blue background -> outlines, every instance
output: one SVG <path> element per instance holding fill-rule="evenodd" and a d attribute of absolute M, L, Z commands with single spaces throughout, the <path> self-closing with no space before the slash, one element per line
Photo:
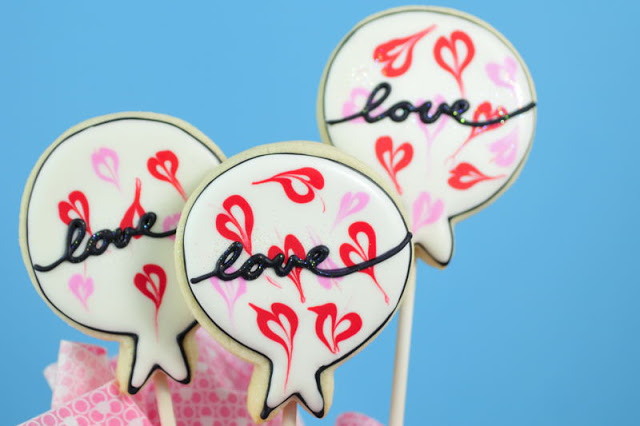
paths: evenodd
<path fill-rule="evenodd" d="M 457 226 L 457 248 L 452 264 L 444 272 L 420 265 L 406 424 L 413 425 L 640 425 L 640 343 L 640 281 L 637 277 L 639 193 L 637 163 L 640 152 L 637 125 L 638 82 L 637 6 L 608 2 L 515 2 L 487 1 L 452 1 L 442 5 L 464 10 L 489 22 L 511 40 L 527 63 L 537 86 L 539 104 L 537 135 L 529 161 L 515 185 L 494 205 Z M 301 4 L 284 2 L 234 3 L 42 2 L 4 2 L 0 10 L 0 102 L 2 209 L 2 261 L 4 296 L 0 297 L 2 424 L 18 423 L 48 409 L 51 397 L 41 370 L 56 359 L 59 339 L 93 341 L 56 318 L 34 291 L 20 257 L 17 237 L 19 202 L 27 176 L 42 151 L 67 128 L 94 116 L 126 110 L 146 110 L 174 115 L 195 124 L 230 156 L 258 144 L 295 139 L 319 140 L 315 118 L 316 94 L 322 70 L 333 48 L 352 26 L 367 15 L 402 3 L 372 0 L 364 2 L 325 1 Z M 305 416 L 307 424 L 331 424 L 339 413 L 355 409 L 387 423 L 395 329 L 394 322 L 363 352 L 338 369 L 334 404 L 325 423 Z"/>

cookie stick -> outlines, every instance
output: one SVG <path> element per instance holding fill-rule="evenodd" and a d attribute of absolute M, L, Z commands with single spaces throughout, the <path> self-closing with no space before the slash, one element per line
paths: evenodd
<path fill-rule="evenodd" d="M 453 252 L 453 224 L 486 206 L 503 192 L 517 176 L 529 152 L 535 127 L 535 90 L 526 66 L 511 44 L 493 28 L 474 17 L 451 9 L 413 6 L 388 10 L 365 19 L 349 33 L 334 52 L 324 72 L 319 94 L 318 120 L 323 139 L 372 165 L 393 184 L 410 213 L 417 252 L 427 263 L 442 268 L 447 267 Z M 412 315 L 412 298 L 408 295 L 399 318 L 391 415 L 392 424 L 399 425 L 403 423 Z"/>
<path fill-rule="evenodd" d="M 224 158 L 219 149 L 203 134 L 185 122 L 165 115 L 136 112 L 113 114 L 86 121 L 65 132 L 41 157 L 28 180 L 22 202 L 20 222 L 20 242 L 24 261 L 35 288 L 52 310 L 71 325 L 90 335 L 121 342 L 116 375 L 121 390 L 134 395 L 154 374 L 164 422 L 170 424 L 173 420 L 171 401 L 162 382 L 165 373 L 183 383 L 189 382 L 196 358 L 195 346 L 191 339 L 196 324 L 176 288 L 173 261 L 173 241 L 176 225 L 187 194 L 207 172 Z"/>
<path fill-rule="evenodd" d="M 284 407 L 283 412 L 283 417 L 282 426 L 296 426 L 297 422 L 297 404 L 295 401 L 291 401 Z"/>
<path fill-rule="evenodd" d="M 160 421 L 162 426 L 176 426 L 176 420 L 173 405 L 166 375 L 159 372 L 154 375 L 154 380 L 156 400 Z"/>

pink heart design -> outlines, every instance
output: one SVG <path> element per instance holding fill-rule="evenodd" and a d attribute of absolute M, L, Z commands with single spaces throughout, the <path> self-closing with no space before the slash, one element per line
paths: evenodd
<path fill-rule="evenodd" d="M 335 283 L 336 287 L 338 285 L 338 281 L 344 277 L 333 278 L 329 278 L 317 275 L 317 280 L 325 289 L 330 290 Z M 318 266 L 318 268 L 332 270 L 337 269 L 340 267 L 329 257 L 322 262 Z"/>
<path fill-rule="evenodd" d="M 114 184 L 119 189 L 120 189 L 118 173 L 119 163 L 118 155 L 115 151 L 108 148 L 102 147 L 91 155 L 92 166 L 95 173 L 100 179 Z"/>
<path fill-rule="evenodd" d="M 438 135 L 442 130 L 444 126 L 448 121 L 449 117 L 444 114 L 437 122 L 437 124 L 427 124 L 423 122 L 416 116 L 414 118 L 415 121 L 424 134 L 429 148 Z M 441 104 L 446 102 L 445 98 L 439 94 L 433 98 L 431 111 L 436 111 Z M 416 104 L 419 105 L 423 104 L 425 101 L 421 99 L 418 99 Z"/>
<path fill-rule="evenodd" d="M 163 231 L 166 232 L 176 229 L 180 219 L 181 215 L 180 213 L 175 213 L 177 214 L 170 215 L 165 218 L 162 225 L 163 227 Z M 175 235 L 172 235 L 168 237 L 171 238 L 169 239 L 175 240 Z"/>
<path fill-rule="evenodd" d="M 230 281 L 223 281 L 213 276 L 210 280 L 214 288 L 221 296 L 224 300 L 228 308 L 231 320 L 233 321 L 233 315 L 235 303 L 246 291 L 246 282 L 244 279 L 240 278 Z"/>
<path fill-rule="evenodd" d="M 338 282 L 345 277 L 340 277 L 330 278 L 317 275 L 316 278 L 319 284 L 325 289 L 330 290 L 334 286 L 339 287 Z M 323 269 L 331 270 L 341 268 L 329 255 L 323 262 L 318 265 L 318 268 Z M 317 246 L 322 245 L 322 242 L 317 238 L 312 235 L 310 238 L 313 246 Z"/>
<path fill-rule="evenodd" d="M 504 59 L 502 64 L 491 62 L 486 65 L 485 69 L 490 79 L 498 86 L 512 89 L 515 85 L 515 78 L 517 70 L 517 63 L 514 58 L 507 56 Z"/>
<path fill-rule="evenodd" d="M 87 302 L 94 290 L 94 284 L 93 279 L 89 277 L 85 278 L 82 274 L 73 274 L 69 280 L 68 284 L 71 291 L 74 295 L 82 304 L 85 309 L 88 310 Z"/>
<path fill-rule="evenodd" d="M 352 89 L 348 102 L 347 100 L 343 105 L 342 112 L 343 117 L 348 117 L 362 111 L 371 92 L 364 88 L 360 87 Z M 375 116 L 384 112 L 384 107 L 381 105 L 368 112 L 370 116 Z M 350 121 L 352 123 L 365 123 L 365 120 L 361 116 Z"/>
<path fill-rule="evenodd" d="M 495 162 L 498 166 L 505 167 L 512 165 L 516 158 L 518 147 L 518 127 L 515 127 L 511 132 L 502 138 L 497 140 L 489 145 L 490 151 L 496 154 L 494 158 L 491 161 Z"/>
<path fill-rule="evenodd" d="M 345 218 L 362 210 L 365 208 L 369 201 L 370 197 L 367 193 L 361 192 L 351 193 L 353 192 L 346 192 L 343 196 L 340 202 L 339 210 L 335 221 L 333 226 L 335 226 Z"/>
<path fill-rule="evenodd" d="M 342 113 L 343 117 L 347 117 L 352 115 L 362 110 L 362 108 L 370 94 L 369 90 L 359 87 L 355 87 L 357 88 L 352 89 L 349 100 L 343 104 Z M 365 121 L 361 116 L 351 121 L 353 123 L 364 123 Z M 355 100 L 362 97 L 363 101 L 361 102 L 362 106 L 357 106 L 359 105 Z"/>
<path fill-rule="evenodd" d="M 432 201 L 430 192 L 421 192 L 413 203 L 413 224 L 412 231 L 415 233 L 421 228 L 437 221 L 442 216 L 444 209 L 444 203 L 440 198 L 435 201 Z"/>

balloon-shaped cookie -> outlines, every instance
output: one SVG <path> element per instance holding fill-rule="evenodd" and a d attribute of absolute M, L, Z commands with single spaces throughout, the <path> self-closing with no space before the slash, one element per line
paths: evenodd
<path fill-rule="evenodd" d="M 372 340 L 394 313 L 413 270 L 411 235 L 401 209 L 382 183 L 370 175 L 367 168 L 334 148 L 323 144 L 296 142 L 269 145 L 252 149 L 225 162 L 191 197 L 179 226 L 176 259 L 186 298 L 199 322 L 228 348 L 256 365 L 249 390 L 248 410 L 257 422 L 271 418 L 284 403 L 293 397 L 317 417 L 323 417 L 331 406 L 334 368 Z"/>
<path fill-rule="evenodd" d="M 414 241 L 420 249 L 419 254 L 432 264 L 443 267 L 449 263 L 454 248 L 452 224 L 483 207 L 505 190 L 519 172 L 531 147 L 536 119 L 534 86 L 525 64 L 511 44 L 493 28 L 476 18 L 450 9 L 414 6 L 389 10 L 372 16 L 359 23 L 341 42 L 326 67 L 319 94 L 318 119 L 323 139 L 371 165 L 393 185 L 409 212 Z"/>
<path fill-rule="evenodd" d="M 156 369 L 161 369 L 176 381 L 189 382 L 196 356 L 186 338 L 197 323 L 184 301 L 176 279 L 174 257 L 175 232 L 181 212 L 188 195 L 212 169 L 222 161 L 224 155 L 205 135 L 183 121 L 163 115 L 148 113 L 121 113 L 96 118 L 82 123 L 63 134 L 41 157 L 29 178 L 23 198 L 20 222 L 20 240 L 24 261 L 36 289 L 54 311 L 70 324 L 89 334 L 121 342 L 117 376 L 122 390 L 135 394 Z"/>

